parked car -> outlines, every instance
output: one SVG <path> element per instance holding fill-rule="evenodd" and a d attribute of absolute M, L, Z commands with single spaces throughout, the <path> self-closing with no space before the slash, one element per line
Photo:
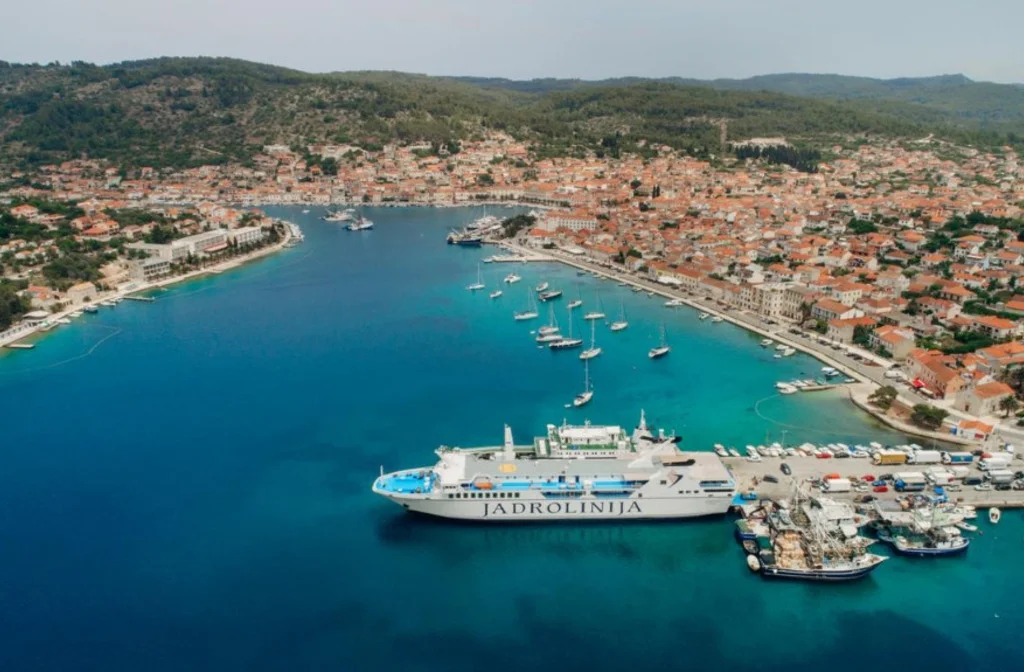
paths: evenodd
<path fill-rule="evenodd" d="M 787 476 L 792 474 L 792 471 L 790 467 L 787 463 L 781 463 L 780 465 L 780 469 L 783 474 L 787 475 Z"/>
<path fill-rule="evenodd" d="M 1002 483 L 995 485 L 995 489 L 999 491 L 1008 491 L 1012 489 L 1011 484 L 1007 483 Z"/>
<path fill-rule="evenodd" d="M 972 476 L 971 477 L 967 477 L 963 479 L 963 484 L 969 486 L 979 485 L 983 482 L 981 477 Z"/>
<path fill-rule="evenodd" d="M 888 492 L 889 489 L 887 485 L 878 485 L 873 488 L 873 491 L 877 493 L 883 493 Z"/>

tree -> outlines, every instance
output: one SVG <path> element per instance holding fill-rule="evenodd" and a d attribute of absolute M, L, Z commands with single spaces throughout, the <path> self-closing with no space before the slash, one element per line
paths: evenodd
<path fill-rule="evenodd" d="M 853 343 L 866 348 L 870 346 L 871 329 L 867 326 L 863 325 L 856 325 L 854 330 L 853 339 Z"/>
<path fill-rule="evenodd" d="M 854 218 L 847 225 L 851 232 L 857 235 L 877 232 L 878 228 L 874 223 L 865 220 L 861 220 Z"/>
<path fill-rule="evenodd" d="M 1020 404 L 1014 396 L 1010 395 L 1000 400 L 999 407 L 1004 413 L 1004 417 L 1008 417 L 1010 413 L 1015 412 L 1020 406 Z"/>
<path fill-rule="evenodd" d="M 889 410 L 899 394 L 896 388 L 892 386 L 882 386 L 872 393 L 868 398 L 869 402 L 883 410 Z"/>
<path fill-rule="evenodd" d="M 940 408 L 935 407 L 928 404 L 918 404 L 913 407 L 910 419 L 914 424 L 920 427 L 931 430 L 937 430 L 941 427 L 943 420 L 947 417 L 948 412 Z"/>
<path fill-rule="evenodd" d="M 815 323 L 814 330 L 821 334 L 826 334 L 828 330 L 827 322 L 823 319 L 818 319 Z"/>

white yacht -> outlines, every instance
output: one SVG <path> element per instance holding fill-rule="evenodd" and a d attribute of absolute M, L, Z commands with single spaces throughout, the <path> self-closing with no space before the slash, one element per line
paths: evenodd
<path fill-rule="evenodd" d="M 542 336 L 553 334 L 558 334 L 560 330 L 555 317 L 553 304 L 549 304 L 549 324 L 540 328 L 537 333 Z"/>
<path fill-rule="evenodd" d="M 667 307 L 680 307 L 686 305 L 682 300 L 677 298 L 678 299 L 672 299 L 665 302 L 664 305 Z"/>
<path fill-rule="evenodd" d="M 610 330 L 614 332 L 625 330 L 630 325 L 626 319 L 624 308 L 624 303 L 620 300 L 620 312 L 619 319 L 610 325 Z"/>
<path fill-rule="evenodd" d="M 580 353 L 580 359 L 584 360 L 588 360 L 598 356 L 602 353 L 602 349 L 596 346 L 595 333 L 596 321 L 591 321 L 592 333 L 591 344 L 589 348 Z"/>
<path fill-rule="evenodd" d="M 666 341 L 664 324 L 661 325 L 661 341 L 659 346 L 650 349 L 648 355 L 650 359 L 655 359 L 663 357 L 670 353 L 670 347 L 668 346 Z"/>
<path fill-rule="evenodd" d="M 584 320 L 597 320 L 604 319 L 606 316 L 604 312 L 602 312 L 600 299 L 600 295 L 596 291 L 595 295 L 596 299 L 596 306 L 595 310 L 589 312 L 584 315 Z"/>
<path fill-rule="evenodd" d="M 485 289 L 486 285 L 482 281 L 481 267 L 478 263 L 478 265 L 477 281 L 474 283 L 467 286 L 466 289 L 470 291 L 477 291 Z"/>
<path fill-rule="evenodd" d="M 721 323 L 724 319 L 723 317 L 716 315 L 711 320 L 712 323 Z"/>
<path fill-rule="evenodd" d="M 771 346 L 774 342 L 770 339 L 768 338 L 764 338 L 760 343 L 761 346 L 766 348 Z"/>
<path fill-rule="evenodd" d="M 590 384 L 589 377 L 589 362 L 585 361 L 585 386 L 584 391 L 576 396 L 573 401 L 573 407 L 580 407 L 590 402 L 593 397 L 593 391 Z"/>
<path fill-rule="evenodd" d="M 548 290 L 549 286 L 549 283 L 545 281 L 546 282 L 542 282 L 535 287 L 535 291 L 539 293 Z"/>
<path fill-rule="evenodd" d="M 513 284 L 521 281 L 521 277 L 513 273 L 509 273 L 504 279 L 505 284 Z"/>
<path fill-rule="evenodd" d="M 535 319 L 539 316 L 539 314 L 534 303 L 532 294 L 527 293 L 528 303 L 526 310 L 514 313 L 514 319 L 517 321 L 525 321 Z"/>
<path fill-rule="evenodd" d="M 549 348 L 553 350 L 573 349 L 582 346 L 583 340 L 578 338 L 574 338 L 572 333 L 573 319 L 571 311 L 569 314 L 569 329 L 568 336 L 562 338 L 549 344 Z"/>

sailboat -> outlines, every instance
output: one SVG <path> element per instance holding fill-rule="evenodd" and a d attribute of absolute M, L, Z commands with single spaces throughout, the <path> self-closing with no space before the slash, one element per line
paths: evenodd
<path fill-rule="evenodd" d="M 618 320 L 614 322 L 610 325 L 610 330 L 614 332 L 623 330 L 628 328 L 629 324 L 626 320 L 624 309 L 624 305 L 622 301 L 620 301 L 620 315 Z"/>
<path fill-rule="evenodd" d="M 503 291 L 499 289 L 497 289 L 489 294 L 490 299 L 495 299 L 500 297 L 503 295 Z"/>
<path fill-rule="evenodd" d="M 649 358 L 653 359 L 660 358 L 666 355 L 670 352 L 670 348 L 666 343 L 664 323 L 662 323 L 661 330 L 661 344 L 658 346 L 650 349 L 648 354 Z"/>
<path fill-rule="evenodd" d="M 599 292 L 595 292 L 596 302 L 596 310 L 589 312 L 584 315 L 584 320 L 595 320 L 604 319 L 606 316 L 604 312 L 602 312 L 601 308 L 600 297 Z"/>
<path fill-rule="evenodd" d="M 595 337 L 595 333 L 596 321 L 591 321 L 592 332 L 591 345 L 589 348 L 580 353 L 580 359 L 587 360 L 598 356 L 602 353 L 602 349 L 596 346 Z"/>
<path fill-rule="evenodd" d="M 482 281 L 481 268 L 478 263 L 478 268 L 477 279 L 476 283 L 467 286 L 466 289 L 470 291 L 476 291 L 480 290 L 485 289 L 486 285 Z"/>
<path fill-rule="evenodd" d="M 533 301 L 533 295 L 529 292 L 527 293 L 528 301 L 527 310 L 514 313 L 514 319 L 517 321 L 523 321 L 535 319 L 539 316 Z"/>
<path fill-rule="evenodd" d="M 559 328 L 554 314 L 553 305 L 549 305 L 549 324 L 540 328 L 537 333 L 536 342 L 540 344 L 550 344 L 562 340 L 562 336 L 559 332 Z"/>
<path fill-rule="evenodd" d="M 576 396 L 573 401 L 573 407 L 580 407 L 590 402 L 593 397 L 593 391 L 592 391 L 589 379 L 589 362 L 585 360 L 585 386 L 584 391 Z"/>
<path fill-rule="evenodd" d="M 580 292 L 579 287 L 579 283 L 577 283 L 577 299 L 570 302 L 567 306 L 568 309 L 571 310 L 581 306 L 583 303 L 579 294 Z"/>
<path fill-rule="evenodd" d="M 541 335 L 551 334 L 559 332 L 559 328 L 555 317 L 553 304 L 549 306 L 549 325 L 542 327 L 537 331 Z"/>
<path fill-rule="evenodd" d="M 583 344 L 583 340 L 578 338 L 573 338 L 572 331 L 572 325 L 573 323 L 571 311 L 569 314 L 569 331 L 568 336 L 552 342 L 548 345 L 552 350 L 571 349 L 579 347 Z"/>

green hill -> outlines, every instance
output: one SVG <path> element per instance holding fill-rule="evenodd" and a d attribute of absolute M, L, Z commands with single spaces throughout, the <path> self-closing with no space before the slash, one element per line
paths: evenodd
<path fill-rule="evenodd" d="M 673 77 L 660 79 L 624 78 L 590 81 L 567 79 L 540 79 L 519 81 L 496 78 L 458 78 L 463 82 L 489 88 L 537 94 L 574 90 L 585 87 L 615 87 L 653 81 L 691 87 L 706 87 L 727 91 L 762 91 L 852 103 L 856 109 L 893 116 L 915 123 L 955 125 L 966 129 L 983 129 L 1024 134 L 1024 86 L 974 81 L 962 75 L 948 75 L 919 78 L 879 79 L 834 75 L 789 73 L 760 76 L 744 79 L 699 80 Z"/>
<path fill-rule="evenodd" d="M 0 63 L 0 159 L 9 164 L 30 165 L 81 156 L 108 158 L 121 165 L 184 166 L 231 161 L 246 162 L 265 144 L 305 145 L 320 143 L 356 144 L 371 149 L 387 142 L 442 142 L 475 137 L 484 129 L 500 129 L 533 144 L 541 154 L 642 150 L 643 141 L 664 143 L 699 154 L 717 150 L 720 122 L 727 121 L 730 137 L 779 134 L 809 142 L 835 134 L 917 136 L 931 131 L 960 140 L 995 141 L 997 137 L 968 136 L 948 122 L 949 113 L 898 100 L 861 98 L 839 102 L 754 90 L 726 90 L 726 85 L 694 86 L 682 80 L 658 82 L 630 79 L 591 83 L 568 80 L 537 80 L 531 83 L 434 77 L 388 72 L 309 73 L 232 59 L 210 58 L 163 58 L 102 66 L 80 63 L 47 66 Z"/>

